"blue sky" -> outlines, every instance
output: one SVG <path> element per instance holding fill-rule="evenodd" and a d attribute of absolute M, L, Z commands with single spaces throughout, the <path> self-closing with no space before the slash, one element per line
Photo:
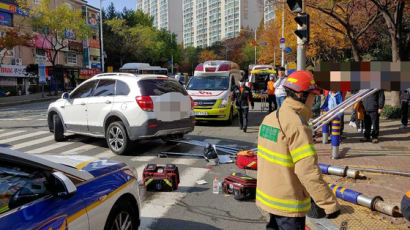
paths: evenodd
<path fill-rule="evenodd" d="M 116 10 L 121 11 L 125 7 L 128 9 L 136 9 L 136 0 L 103 0 L 102 3 L 102 7 L 105 8 L 106 8 L 113 2 L 116 9 Z M 88 4 L 95 7 L 99 8 L 100 6 L 100 0 L 87 0 Z"/>

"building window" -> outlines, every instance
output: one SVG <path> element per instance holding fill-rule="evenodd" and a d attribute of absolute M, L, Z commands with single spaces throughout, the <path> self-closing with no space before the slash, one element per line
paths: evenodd
<path fill-rule="evenodd" d="M 66 58 L 66 62 L 69 64 L 77 64 L 77 55 L 73 53 L 67 53 Z"/>
<path fill-rule="evenodd" d="M 44 49 L 42 49 L 36 48 L 36 55 L 40 56 L 44 56 L 45 58 L 46 54 L 46 53 Z"/>

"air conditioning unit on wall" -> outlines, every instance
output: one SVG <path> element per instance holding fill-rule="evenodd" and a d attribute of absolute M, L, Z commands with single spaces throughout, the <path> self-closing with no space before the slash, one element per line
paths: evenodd
<path fill-rule="evenodd" d="M 22 65 L 22 59 L 20 58 L 15 58 L 14 61 L 14 65 Z"/>

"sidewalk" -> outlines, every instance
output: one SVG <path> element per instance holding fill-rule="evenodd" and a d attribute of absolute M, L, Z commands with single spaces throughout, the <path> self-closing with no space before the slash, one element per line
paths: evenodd
<path fill-rule="evenodd" d="M 348 123 L 350 116 L 346 114 L 345 119 L 345 137 L 340 146 L 340 151 L 346 154 L 345 158 L 336 160 L 331 160 L 331 144 L 324 145 L 319 137 L 315 145 L 319 158 L 319 162 L 332 165 L 362 167 L 410 172 L 410 130 L 397 130 L 400 125 L 400 120 L 380 120 L 380 132 L 379 143 L 375 144 L 371 143 L 361 143 L 359 140 L 364 137 L 361 133 L 357 133 L 357 130 L 349 126 Z M 333 183 L 360 192 L 369 197 L 381 196 L 385 201 L 400 207 L 400 203 L 403 196 L 410 188 L 410 177 L 364 172 L 360 173 L 366 177 L 365 179 L 355 179 L 324 175 L 324 179 L 329 183 Z M 337 199 L 342 207 L 342 215 L 336 219 L 332 221 L 339 229 L 343 224 L 347 224 L 347 229 L 406 229 L 410 228 L 410 223 L 403 218 L 394 218 L 377 212 L 373 212 L 366 208 Z"/>
<path fill-rule="evenodd" d="M 41 102 L 46 101 L 55 100 L 61 97 L 61 93 L 60 93 L 56 96 L 47 96 L 48 92 L 44 92 L 44 98 L 42 97 L 42 93 L 36 93 L 28 95 L 16 96 L 0 97 L 0 107 L 5 107 L 18 105 L 32 103 L 37 102 Z"/>

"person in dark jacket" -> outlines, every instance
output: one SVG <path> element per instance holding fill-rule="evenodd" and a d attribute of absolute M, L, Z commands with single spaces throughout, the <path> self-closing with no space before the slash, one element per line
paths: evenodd
<path fill-rule="evenodd" d="M 314 99 L 314 103 L 312 107 L 312 110 L 313 114 L 312 118 L 315 118 L 320 116 L 321 108 L 321 97 L 320 95 L 316 95 Z"/>
<path fill-rule="evenodd" d="M 401 99 L 401 127 L 400 125 L 399 129 L 406 129 L 408 124 L 408 112 L 410 104 L 410 88 L 408 88 L 402 92 Z"/>
<path fill-rule="evenodd" d="M 254 103 L 251 90 L 246 86 L 245 85 L 245 78 L 242 78 L 240 83 L 240 87 L 236 86 L 235 87 L 233 91 L 233 96 L 232 100 L 236 101 L 236 106 L 238 110 L 239 114 L 240 128 L 244 132 L 246 132 L 248 123 L 249 102 L 251 105 L 253 110 L 254 106 Z"/>
<path fill-rule="evenodd" d="M 365 125 L 364 139 L 359 140 L 363 142 L 368 142 L 372 141 L 372 143 L 378 143 L 379 131 L 379 121 L 380 115 L 382 112 L 385 102 L 385 98 L 384 91 L 380 90 L 365 98 L 362 101 L 364 107 L 365 113 L 364 121 Z M 369 139 L 371 135 L 372 139 Z M 371 128 L 373 125 L 373 129 Z"/>

